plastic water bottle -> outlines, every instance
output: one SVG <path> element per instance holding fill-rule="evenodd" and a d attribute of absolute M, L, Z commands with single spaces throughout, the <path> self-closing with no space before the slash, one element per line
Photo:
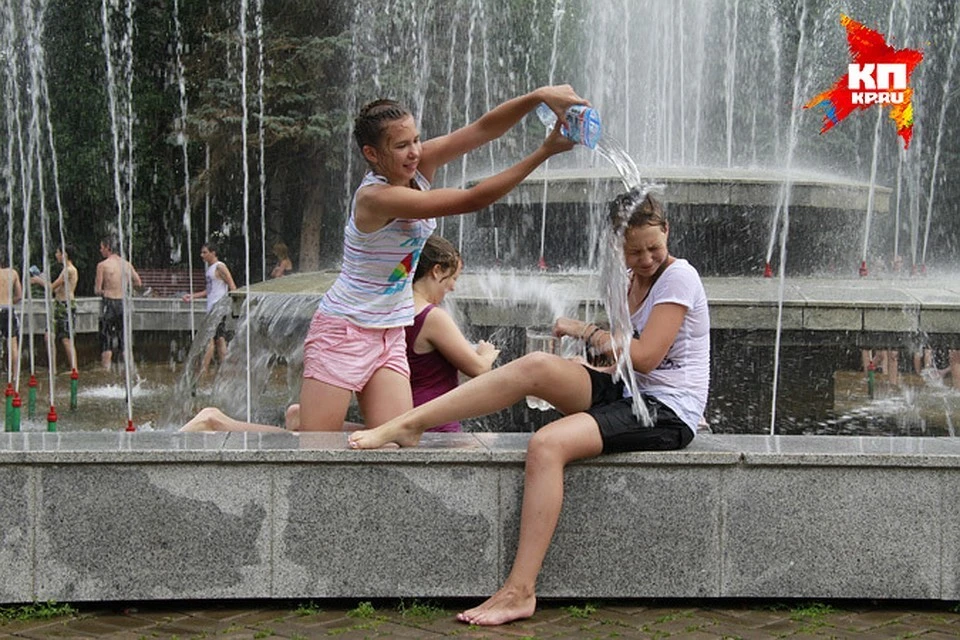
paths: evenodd
<path fill-rule="evenodd" d="M 594 150 L 602 134 L 601 120 L 598 112 L 594 109 L 585 105 L 573 105 L 567 110 L 561 132 L 566 138 Z M 547 128 L 552 129 L 556 122 L 556 114 L 544 103 L 540 103 L 536 110 L 537 116 Z"/>

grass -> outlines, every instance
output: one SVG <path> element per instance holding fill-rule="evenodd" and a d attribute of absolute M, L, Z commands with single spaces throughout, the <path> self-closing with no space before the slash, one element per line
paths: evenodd
<path fill-rule="evenodd" d="M 322 613 L 322 609 L 312 601 L 308 603 L 300 603 L 294 611 L 294 613 L 299 616 L 304 616 L 315 615 Z"/>
<path fill-rule="evenodd" d="M 21 605 L 10 607 L 0 607 L 0 623 L 15 621 L 45 620 L 57 617 L 64 616 L 74 615 L 79 612 L 68 604 L 60 604 L 53 601 L 35 602 L 31 604 Z"/>
<path fill-rule="evenodd" d="M 357 618 L 362 618 L 367 619 L 376 617 L 376 610 L 371 601 L 358 602 L 358 605 L 353 609 L 347 612 L 346 616 Z"/>
<path fill-rule="evenodd" d="M 428 601 L 424 602 L 416 599 L 408 605 L 402 599 L 397 608 L 402 617 L 413 617 L 430 621 L 449 616 L 448 612 L 440 606 Z"/>

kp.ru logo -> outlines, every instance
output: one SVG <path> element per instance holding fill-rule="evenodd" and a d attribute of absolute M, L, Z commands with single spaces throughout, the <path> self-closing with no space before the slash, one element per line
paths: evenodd
<path fill-rule="evenodd" d="M 895 49 L 886 42 L 884 36 L 841 14 L 841 24 L 846 28 L 849 51 L 854 62 L 848 65 L 848 72 L 829 89 L 823 92 L 807 103 L 804 108 L 816 108 L 824 112 L 822 134 L 836 125 L 856 109 L 864 109 L 874 106 L 890 108 L 889 117 L 895 121 L 898 135 L 903 139 L 905 149 L 909 146 L 913 125 L 912 89 L 909 85 L 910 77 L 924 56 L 919 50 Z"/>
<path fill-rule="evenodd" d="M 900 64 L 881 63 L 877 64 L 869 63 L 863 64 L 848 64 L 848 87 L 851 91 L 852 103 L 856 105 L 885 104 L 903 104 L 907 86 L 907 64 Z"/>

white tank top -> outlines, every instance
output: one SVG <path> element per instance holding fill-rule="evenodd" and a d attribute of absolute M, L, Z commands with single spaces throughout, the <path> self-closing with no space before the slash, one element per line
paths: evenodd
<path fill-rule="evenodd" d="M 208 266 L 205 272 L 206 288 L 206 310 L 209 312 L 213 307 L 228 291 L 228 286 L 226 282 L 217 276 L 217 268 L 222 262 L 218 261 Z"/>
<path fill-rule="evenodd" d="M 344 232 L 344 255 L 339 276 L 320 301 L 319 310 L 325 314 L 344 317 L 359 326 L 374 328 L 386 328 L 411 325 L 415 316 L 412 292 L 412 282 L 423 245 L 436 227 L 436 219 L 395 219 L 385 226 L 370 233 L 360 232 L 355 223 L 356 192 L 355 192 Z M 357 191 L 373 184 L 387 184 L 386 178 L 371 172 L 364 177 Z M 414 179 L 421 191 L 430 190 L 430 182 L 418 171 Z"/>

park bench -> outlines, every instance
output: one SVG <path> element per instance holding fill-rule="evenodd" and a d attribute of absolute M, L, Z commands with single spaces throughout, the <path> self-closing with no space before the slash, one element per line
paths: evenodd
<path fill-rule="evenodd" d="M 189 292 L 199 292 L 205 290 L 205 281 L 204 270 L 197 268 L 192 271 L 193 283 L 191 290 L 190 272 L 186 269 L 180 268 L 147 268 L 138 270 L 142 283 L 142 288 L 139 295 L 145 297 L 169 298 L 174 297 L 178 298 Z"/>

